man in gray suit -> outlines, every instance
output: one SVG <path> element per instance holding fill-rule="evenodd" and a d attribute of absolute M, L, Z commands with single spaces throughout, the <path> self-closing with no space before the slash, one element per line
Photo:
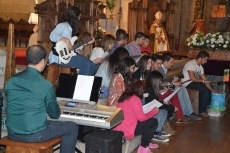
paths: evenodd
<path fill-rule="evenodd" d="M 177 87 L 181 87 L 181 90 L 179 90 L 178 95 L 182 110 L 185 116 L 189 119 L 198 120 L 202 120 L 200 116 L 199 118 L 193 111 L 190 99 L 186 88 L 182 86 L 181 86 L 181 82 L 180 82 L 178 77 L 174 77 L 174 78 L 170 80 L 171 83 Z M 172 54 L 168 52 L 163 54 L 163 62 L 161 66 L 158 71 L 163 75 L 164 79 L 165 80 L 169 80 L 167 76 L 167 71 L 173 67 L 173 64 L 174 58 Z"/>

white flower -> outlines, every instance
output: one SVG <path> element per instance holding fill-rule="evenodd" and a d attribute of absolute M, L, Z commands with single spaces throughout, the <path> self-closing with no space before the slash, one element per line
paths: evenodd
<path fill-rule="evenodd" d="M 211 42 L 215 42 L 215 38 L 211 38 Z"/>
<path fill-rule="evenodd" d="M 227 47 L 226 43 L 224 46 L 223 44 L 223 48 L 227 48 Z"/>
<path fill-rule="evenodd" d="M 216 47 L 214 46 L 216 45 L 211 45 L 212 48 Z"/>

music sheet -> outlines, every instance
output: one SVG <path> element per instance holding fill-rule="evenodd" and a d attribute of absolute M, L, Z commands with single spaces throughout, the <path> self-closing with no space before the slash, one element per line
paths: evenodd
<path fill-rule="evenodd" d="M 94 80 L 94 76 L 78 75 L 77 80 L 75 87 L 73 98 L 73 99 L 88 100 L 89 100 L 91 95 L 92 87 Z"/>
<path fill-rule="evenodd" d="M 144 114 L 145 113 L 147 113 L 152 110 L 152 109 L 156 107 L 158 108 L 163 105 L 161 104 L 163 103 L 161 103 L 155 99 L 154 100 L 142 106 Z"/>
<path fill-rule="evenodd" d="M 109 54 L 109 52 L 105 51 L 102 57 L 103 58 L 107 57 Z"/>
<path fill-rule="evenodd" d="M 181 88 L 182 87 L 178 87 L 175 91 L 174 89 L 174 92 L 163 100 L 164 102 L 168 102 Z"/>
<path fill-rule="evenodd" d="M 136 64 L 138 62 L 143 55 L 142 55 L 136 59 L 135 60 Z"/>

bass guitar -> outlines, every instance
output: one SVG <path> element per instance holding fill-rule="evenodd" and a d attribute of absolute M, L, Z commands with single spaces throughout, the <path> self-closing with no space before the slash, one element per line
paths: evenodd
<path fill-rule="evenodd" d="M 75 36 L 70 39 L 71 44 L 73 45 L 71 50 L 68 49 L 67 44 L 63 41 L 58 41 L 57 43 L 53 43 L 53 45 L 52 50 L 55 55 L 59 56 L 59 60 L 64 64 L 70 63 L 68 62 L 70 61 L 72 57 L 77 55 L 76 49 L 92 40 L 93 38 L 91 37 L 82 41 L 79 42 L 79 41 L 75 44 L 74 44 L 78 38 L 79 37 Z"/>

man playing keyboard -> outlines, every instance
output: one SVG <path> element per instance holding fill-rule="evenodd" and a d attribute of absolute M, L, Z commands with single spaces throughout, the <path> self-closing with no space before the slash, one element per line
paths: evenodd
<path fill-rule="evenodd" d="M 46 141 L 53 138 L 61 137 L 60 153 L 74 153 L 77 139 L 78 131 L 78 125 L 73 122 L 67 122 L 53 121 L 47 120 L 47 115 L 51 118 L 56 119 L 60 117 L 61 112 L 56 100 L 56 96 L 52 85 L 49 81 L 45 80 L 41 74 L 40 74 L 44 69 L 47 63 L 46 51 L 43 47 L 38 45 L 33 45 L 35 46 L 31 46 L 27 49 L 26 58 L 28 64 L 27 68 L 23 71 L 16 74 L 10 78 L 5 87 L 5 91 L 7 96 L 7 119 L 6 123 L 8 131 L 8 137 L 13 140 L 17 141 L 30 142 L 41 142 Z"/>

